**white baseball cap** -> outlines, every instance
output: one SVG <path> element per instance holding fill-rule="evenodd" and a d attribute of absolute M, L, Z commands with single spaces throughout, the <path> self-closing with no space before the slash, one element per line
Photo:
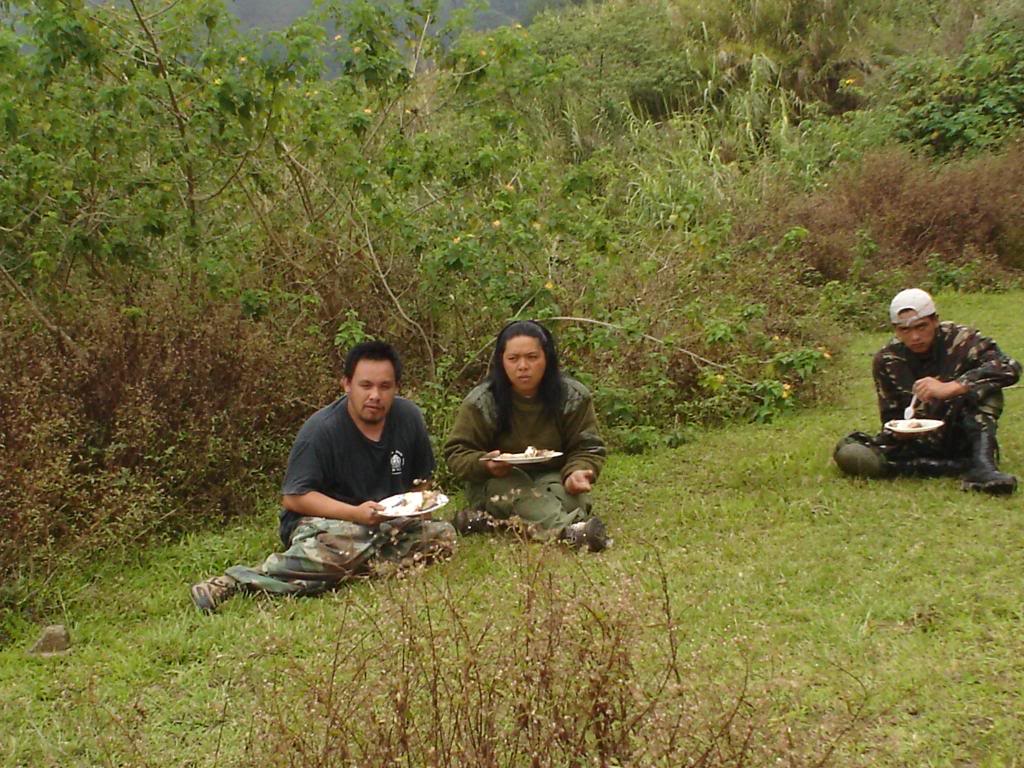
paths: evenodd
<path fill-rule="evenodd" d="M 890 305 L 889 313 L 891 324 L 904 327 L 920 319 L 937 314 L 935 304 L 930 294 L 918 288 L 911 288 L 899 292 L 893 299 Z M 915 313 L 901 319 L 900 314 L 911 309 Z"/>

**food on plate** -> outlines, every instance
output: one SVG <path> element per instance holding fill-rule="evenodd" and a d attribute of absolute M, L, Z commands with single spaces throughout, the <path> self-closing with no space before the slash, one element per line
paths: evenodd
<path fill-rule="evenodd" d="M 919 435 L 932 432 L 943 426 L 944 422 L 940 420 L 918 418 L 914 419 L 897 419 L 887 422 L 884 426 L 885 429 L 898 434 L 909 435 Z"/>
<path fill-rule="evenodd" d="M 549 449 L 539 449 L 532 446 L 528 446 L 522 453 L 511 453 L 501 452 L 496 455 L 490 454 L 486 454 L 480 457 L 480 461 L 492 461 L 525 464 L 541 463 L 562 455 L 561 452 Z"/>
<path fill-rule="evenodd" d="M 383 508 L 381 514 L 388 517 L 415 517 L 427 514 L 446 505 L 449 500 L 447 496 L 438 490 L 427 490 L 425 491 L 412 491 L 383 499 L 380 503 Z"/>

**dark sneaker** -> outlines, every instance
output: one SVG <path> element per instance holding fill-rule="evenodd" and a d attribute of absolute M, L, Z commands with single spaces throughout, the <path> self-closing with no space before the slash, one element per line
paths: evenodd
<path fill-rule="evenodd" d="M 461 509 L 456 512 L 452 520 L 452 524 L 458 533 L 462 535 L 469 535 L 479 533 L 486 533 L 495 531 L 496 527 L 492 518 L 485 512 L 481 510 L 467 509 Z"/>
<path fill-rule="evenodd" d="M 190 596 L 197 609 L 206 614 L 211 614 L 224 602 L 236 593 L 238 589 L 238 582 L 230 576 L 224 575 L 211 578 L 193 585 L 190 590 Z"/>
<path fill-rule="evenodd" d="M 599 518 L 593 517 L 586 521 L 574 523 L 568 526 L 562 533 L 560 539 L 568 543 L 571 547 L 578 549 L 585 546 L 589 552 L 600 552 L 607 548 L 609 543 L 605 526 Z"/>

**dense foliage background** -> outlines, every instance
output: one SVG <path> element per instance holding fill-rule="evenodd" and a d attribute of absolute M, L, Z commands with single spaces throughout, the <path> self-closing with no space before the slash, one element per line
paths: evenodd
<path fill-rule="evenodd" d="M 4 3 L 0 42 L 0 379 L 0 575 L 8 577 L 166 532 L 204 527 L 265 502 L 281 474 L 290 439 L 305 416 L 338 393 L 337 361 L 350 344 L 370 335 L 393 339 L 409 361 L 407 389 L 425 408 L 435 437 L 442 438 L 455 405 L 483 372 L 493 332 L 514 315 L 545 319 L 556 329 L 569 369 L 594 389 L 603 423 L 617 448 L 630 451 L 686 440 L 693 425 L 736 415 L 765 421 L 811 392 L 813 376 L 839 348 L 844 325 L 878 325 L 889 294 L 901 286 L 997 288 L 1013 282 L 1024 263 L 1024 144 L 1024 13 L 1016 2 L 938 2 L 638 0 L 566 7 L 541 13 L 531 23 L 472 33 L 468 14 L 442 13 L 436 2 L 327 2 L 280 30 L 246 29 L 218 0 L 131 0 L 111 6 L 44 0 Z"/>

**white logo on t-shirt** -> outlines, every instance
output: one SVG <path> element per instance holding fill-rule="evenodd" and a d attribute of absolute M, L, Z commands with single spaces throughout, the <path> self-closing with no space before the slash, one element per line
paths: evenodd
<path fill-rule="evenodd" d="M 390 461 L 391 473 L 394 475 L 401 475 L 404 469 L 405 460 L 401 451 L 396 450 L 391 454 Z"/>

